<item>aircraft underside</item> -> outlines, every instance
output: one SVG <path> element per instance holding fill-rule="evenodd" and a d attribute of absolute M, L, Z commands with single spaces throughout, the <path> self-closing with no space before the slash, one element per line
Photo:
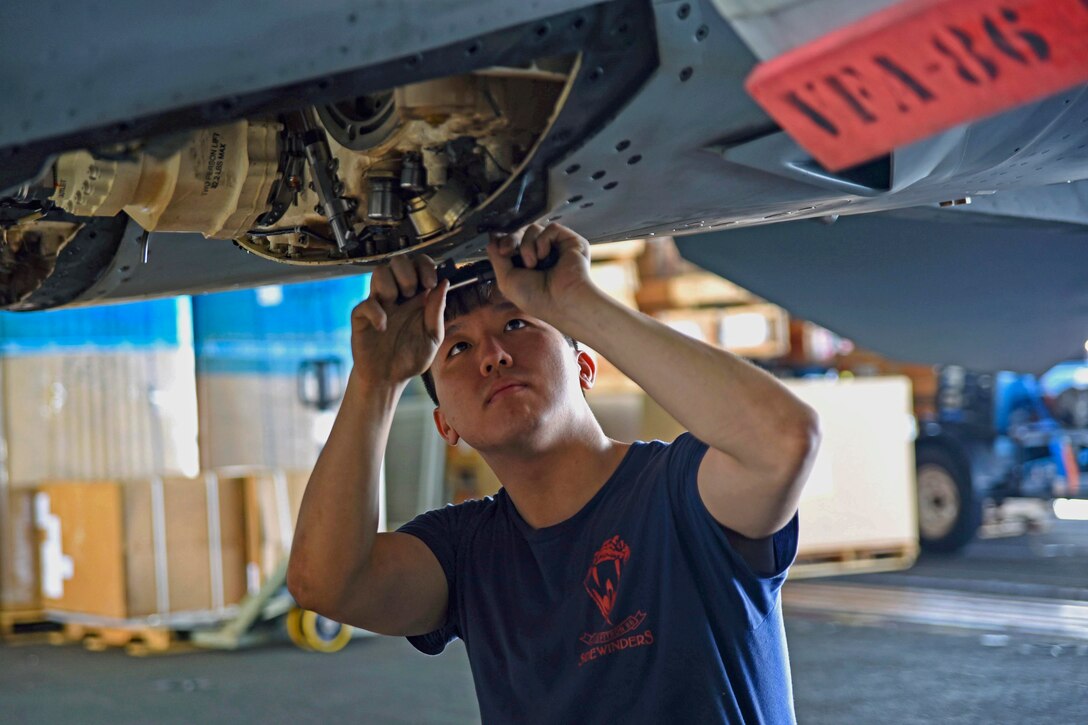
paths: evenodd
<path fill-rule="evenodd" d="M 814 18 L 812 2 L 740 17 L 727 2 L 551 2 L 520 9 L 497 2 L 382 5 L 361 2 L 343 12 L 275 4 L 246 24 L 255 41 L 241 46 L 222 26 L 238 25 L 238 12 L 224 3 L 195 22 L 132 4 L 132 22 L 100 28 L 112 42 L 88 52 L 63 41 L 94 34 L 94 18 L 55 19 L 43 27 L 25 19 L 8 24 L 0 57 L 14 82 L 0 117 L 0 308 L 29 310 L 363 272 L 393 255 L 424 253 L 449 264 L 478 254 L 489 232 L 511 230 L 529 222 L 562 221 L 595 242 L 661 235 L 692 238 L 681 245 L 687 255 L 729 276 L 728 239 L 733 239 L 787 249 L 810 236 L 832 243 L 845 217 L 921 206 L 931 209 L 911 233 L 948 233 L 950 217 L 984 218 L 1018 254 L 1030 254 L 1033 237 L 1025 218 L 1083 239 L 1088 218 L 1088 91 L 1082 86 L 932 135 L 841 171 L 827 171 L 745 92 L 744 81 L 761 59 L 774 52 L 771 19 L 796 36 L 800 18 Z M 750 283 L 768 299 L 793 287 L 789 258 L 779 258 Z M 818 22 L 830 27 L 889 2 L 830 3 Z M 27 73 L 46 59 L 69 70 L 48 83 L 31 84 Z M 1031 299 L 1057 303 L 1057 291 L 1037 285 Z M 922 360 L 939 351 L 920 345 L 904 351 Z M 198 47 L 202 50 L 180 67 L 178 51 Z M 820 307 L 816 318 L 834 328 L 837 321 Z M 866 233 L 880 233 L 878 213 Z"/>

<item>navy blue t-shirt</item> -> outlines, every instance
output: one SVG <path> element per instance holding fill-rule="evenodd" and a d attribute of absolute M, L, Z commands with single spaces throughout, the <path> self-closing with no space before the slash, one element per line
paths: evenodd
<path fill-rule="evenodd" d="M 697 469 L 708 446 L 685 433 L 672 444 L 635 442 L 605 485 L 575 516 L 553 526 L 535 530 L 524 521 L 505 492 L 423 514 L 399 529 L 421 539 L 432 550 L 446 574 L 449 591 L 447 620 L 439 630 L 408 640 L 426 654 L 439 654 L 455 636 L 464 640 L 484 722 L 552 723 L 663 722 L 794 723 L 792 687 L 778 592 L 797 547 L 797 516 L 773 537 L 773 571 L 756 573 L 731 545 L 726 530 L 708 513 L 697 490 Z"/>

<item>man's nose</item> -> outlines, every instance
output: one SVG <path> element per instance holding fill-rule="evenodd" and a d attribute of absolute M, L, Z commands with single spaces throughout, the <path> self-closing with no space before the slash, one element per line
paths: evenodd
<path fill-rule="evenodd" d="M 498 368 L 509 368 L 513 362 L 512 358 L 508 352 L 499 344 L 497 340 L 491 339 L 482 345 L 481 373 L 484 375 L 490 375 Z"/>

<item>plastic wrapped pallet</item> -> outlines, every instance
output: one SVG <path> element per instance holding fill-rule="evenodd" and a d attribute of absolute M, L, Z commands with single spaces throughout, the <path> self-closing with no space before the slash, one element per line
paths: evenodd
<path fill-rule="evenodd" d="M 201 455 L 203 470 L 234 466 L 256 466 L 294 470 L 311 470 L 330 429 L 352 364 L 350 345 L 350 312 L 368 294 L 368 275 L 326 281 L 267 287 L 195 297 L 193 301 Z"/>
<path fill-rule="evenodd" d="M 35 520 L 41 534 L 42 603 L 46 610 L 124 620 L 154 616 L 163 622 L 179 614 L 216 620 L 245 595 L 245 529 L 243 487 L 236 480 L 219 480 L 213 473 L 199 478 L 156 478 L 142 481 L 44 482 L 35 500 Z"/>
<path fill-rule="evenodd" d="M 787 382 L 791 390 L 820 413 L 823 442 L 801 498 L 802 523 L 799 539 L 799 558 L 813 563 L 826 562 L 828 572 L 910 566 L 918 553 L 917 500 L 914 455 L 916 424 L 912 410 L 912 387 L 908 377 L 891 376 L 874 378 L 797 380 Z"/>
<path fill-rule="evenodd" d="M 48 479 L 142 478 L 157 475 L 195 475 L 198 470 L 196 401 L 190 301 L 187 297 L 91 309 L 36 313 L 0 313 L 0 401 L 3 410 L 7 478 L 15 488 Z"/>
<path fill-rule="evenodd" d="M 302 501 L 311 471 L 291 471 L 252 466 L 235 466 L 216 469 L 216 474 L 221 483 L 240 486 L 243 492 L 246 541 L 245 548 L 247 591 L 256 592 L 268 579 L 289 554 Z M 379 493 L 379 531 L 386 531 L 384 487 Z"/>
<path fill-rule="evenodd" d="M 37 536 L 34 521 L 34 500 L 35 490 L 31 488 L 11 489 L 0 486 L 0 613 L 7 612 L 30 613 L 40 611 L 41 605 Z"/>
<path fill-rule="evenodd" d="M 302 498 L 310 475 L 309 471 L 289 471 L 250 466 L 225 467 L 216 471 L 220 481 L 234 483 L 243 489 L 246 539 L 245 550 L 247 590 L 251 592 L 257 591 L 289 553 Z"/>

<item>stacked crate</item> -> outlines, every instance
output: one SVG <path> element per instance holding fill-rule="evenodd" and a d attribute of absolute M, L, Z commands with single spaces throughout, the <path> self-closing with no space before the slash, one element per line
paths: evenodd
<path fill-rule="evenodd" d="M 102 635 L 105 627 L 159 634 L 223 620 L 246 593 L 261 585 L 287 554 L 305 484 L 338 407 L 351 365 L 350 311 L 368 292 L 368 276 L 85 310 L 0 316 L 0 370 L 5 444 L 0 464 L 0 634 L 16 618 L 41 619 L 43 613 L 75 632 Z M 396 446 L 418 445 L 417 426 L 410 425 L 411 441 L 400 435 Z M 397 449 L 398 459 L 417 460 L 419 456 Z"/>
<path fill-rule="evenodd" d="M 245 566 L 244 501 L 241 483 L 208 474 L 196 479 L 155 477 L 148 480 L 46 482 L 36 494 L 37 521 L 44 534 L 41 549 L 42 595 L 45 608 L 66 621 L 111 623 L 151 617 L 158 623 L 216 621 L 245 594 Z"/>
<path fill-rule="evenodd" d="M 247 521 L 247 589 L 254 591 L 262 585 L 287 555 L 303 491 L 338 410 L 352 365 L 350 316 L 352 308 L 368 295 L 369 277 L 363 275 L 324 281 L 270 286 L 193 297 L 193 311 L 201 468 L 242 485 Z"/>
<path fill-rule="evenodd" d="M 34 490 L 29 488 L 15 489 L 0 486 L 0 638 L 13 631 L 18 623 L 40 621 L 42 613 L 39 560 L 36 531 L 34 521 Z"/>
<path fill-rule="evenodd" d="M 198 470 L 197 425 L 190 304 L 188 297 L 116 306 L 40 313 L 0 313 L 0 367 L 6 459 L 3 468 L 9 484 L 19 487 L 50 479 L 135 478 L 157 475 L 195 475 Z"/>
<path fill-rule="evenodd" d="M 197 419 L 189 298 L 133 304 L 42 313 L 0 313 L 0 413 L 3 423 L 3 455 L 0 471 L 0 623 L 7 632 L 15 621 L 40 618 L 42 608 L 63 599 L 73 545 L 83 547 L 82 539 L 75 539 L 60 559 L 48 555 L 55 550 L 65 551 L 40 523 L 50 518 L 50 508 L 40 489 L 49 481 L 65 480 L 73 483 L 57 492 L 59 498 L 74 495 L 86 480 L 144 480 L 157 476 L 193 476 L 198 472 Z M 53 585 L 45 602 L 42 597 L 43 573 Z"/>
<path fill-rule="evenodd" d="M 352 365 L 350 318 L 351 308 L 367 296 L 369 276 L 357 276 L 326 281 L 273 286 L 193 297 L 201 467 L 206 470 L 230 466 L 263 466 L 295 471 L 310 471 L 328 434 Z"/>

